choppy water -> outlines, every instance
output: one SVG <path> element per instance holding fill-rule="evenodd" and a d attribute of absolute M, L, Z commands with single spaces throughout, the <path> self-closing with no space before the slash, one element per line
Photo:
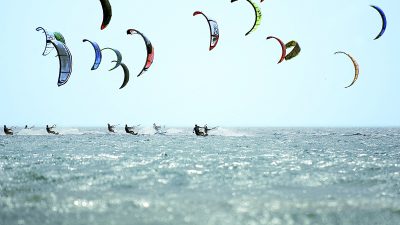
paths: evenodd
<path fill-rule="evenodd" d="M 144 128 L 140 132 L 146 134 L 139 136 L 126 135 L 122 133 L 111 135 L 100 129 L 58 129 L 62 135 L 56 136 L 45 135 L 44 129 L 24 130 L 11 137 L 0 135 L 0 225 L 24 224 L 29 225 L 81 224 L 122 225 L 140 224 L 147 225 L 163 224 L 212 225 L 258 225 L 338 224 L 364 225 L 368 224 L 391 225 L 400 224 L 400 129 L 305 129 L 301 128 L 231 129 L 217 129 L 210 137 L 195 137 L 189 128 L 168 129 L 167 135 L 152 135 L 151 128 Z"/>

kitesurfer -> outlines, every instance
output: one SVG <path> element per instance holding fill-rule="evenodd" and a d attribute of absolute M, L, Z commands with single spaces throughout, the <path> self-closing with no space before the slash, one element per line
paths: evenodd
<path fill-rule="evenodd" d="M 125 129 L 126 133 L 132 134 L 133 135 L 137 135 L 138 133 L 137 132 L 135 133 L 133 129 L 135 128 L 133 127 L 128 127 L 127 123 L 125 126 Z"/>
<path fill-rule="evenodd" d="M 193 129 L 193 134 L 194 132 L 197 136 L 200 135 L 200 128 L 196 123 L 195 126 Z"/>
<path fill-rule="evenodd" d="M 155 134 L 163 135 L 167 133 L 165 130 L 164 132 L 165 126 L 163 127 L 160 125 L 156 125 L 154 122 L 153 124 L 153 129 L 155 130 Z"/>
<path fill-rule="evenodd" d="M 195 127 L 193 129 L 193 133 L 194 133 L 198 136 L 208 136 L 208 131 L 212 130 L 217 128 L 218 127 L 208 128 L 207 124 L 206 124 L 202 127 L 201 127 L 196 124 L 195 123 Z"/>
<path fill-rule="evenodd" d="M 204 125 L 204 130 L 205 134 L 208 134 L 208 131 L 212 129 L 208 129 L 207 124 Z"/>
<path fill-rule="evenodd" d="M 153 127 L 157 132 L 160 131 L 161 127 L 160 125 L 155 125 L 157 124 L 153 123 Z"/>
<path fill-rule="evenodd" d="M 115 129 L 114 131 L 115 125 L 110 125 L 108 122 L 108 131 L 112 133 L 115 133 Z"/>
<path fill-rule="evenodd" d="M 7 135 L 13 135 L 13 130 L 11 128 L 7 128 L 5 124 L 4 126 L 4 133 Z"/>
<path fill-rule="evenodd" d="M 207 133 L 206 125 L 205 127 L 201 127 L 196 124 L 195 125 L 195 126 L 193 130 L 193 134 L 194 133 L 198 136 L 205 136 L 209 135 Z M 200 130 L 201 129 L 203 130 Z"/>
<path fill-rule="evenodd" d="M 47 125 L 46 124 L 46 129 L 47 133 L 52 134 L 58 135 L 59 133 L 52 130 L 54 127 L 55 129 L 55 125 L 54 125 L 50 127 Z"/>

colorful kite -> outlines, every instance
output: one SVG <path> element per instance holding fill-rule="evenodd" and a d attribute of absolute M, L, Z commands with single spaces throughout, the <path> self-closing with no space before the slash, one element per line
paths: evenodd
<path fill-rule="evenodd" d="M 83 42 L 87 42 L 91 43 L 91 44 L 93 47 L 95 51 L 95 60 L 93 65 L 91 69 L 92 70 L 96 70 L 99 66 L 101 62 L 102 58 L 102 54 L 99 46 L 96 42 L 93 42 L 89 40 L 85 39 L 83 39 Z"/>
<path fill-rule="evenodd" d="M 286 46 L 286 49 L 291 48 L 293 47 L 292 51 L 285 56 L 285 60 L 289 60 L 295 57 L 300 53 L 301 49 L 298 43 L 297 42 L 292 40 L 293 41 L 288 42 L 285 46 Z"/>
<path fill-rule="evenodd" d="M 387 23 L 386 17 L 385 14 L 382 9 L 381 9 L 377 6 L 371 5 L 369 5 L 373 8 L 378 11 L 382 19 L 382 27 L 380 33 L 376 36 L 374 40 L 375 40 L 379 38 L 383 35 L 386 29 Z"/>
<path fill-rule="evenodd" d="M 246 36 L 252 32 L 256 30 L 261 23 L 262 15 L 261 10 L 255 3 L 250 0 L 245 0 L 251 4 L 254 10 L 255 14 L 255 21 L 251 29 L 245 34 Z M 231 0 L 231 2 L 235 2 L 238 0 Z"/>
<path fill-rule="evenodd" d="M 211 51 L 217 45 L 219 38 L 219 32 L 218 25 L 216 21 L 208 18 L 205 14 L 200 11 L 195 11 L 193 14 L 193 16 L 200 15 L 200 14 L 204 16 L 207 21 L 209 25 L 210 33 L 210 43 L 209 50 Z"/>
<path fill-rule="evenodd" d="M 117 60 L 112 61 L 112 62 L 116 62 L 115 66 L 112 68 L 108 70 L 111 71 L 117 68 L 117 67 L 121 65 L 122 59 L 122 54 L 117 49 L 106 47 L 108 48 L 104 48 L 100 50 L 102 51 L 108 49 L 113 51 L 116 55 L 117 56 Z"/>
<path fill-rule="evenodd" d="M 267 39 L 271 39 L 272 38 L 277 40 L 281 46 L 282 52 L 280 60 L 279 59 L 278 64 L 282 62 L 285 58 L 286 54 L 286 47 L 284 43 L 278 38 L 273 36 L 268 36 Z"/>
<path fill-rule="evenodd" d="M 112 15 L 112 10 L 111 6 L 109 2 L 109 0 L 100 0 L 102 6 L 103 12 L 103 19 L 101 27 L 101 31 L 102 30 L 106 28 L 110 22 Z"/>
<path fill-rule="evenodd" d="M 351 60 L 354 66 L 355 72 L 355 74 L 353 80 L 351 84 L 345 87 L 345 88 L 349 88 L 350 87 L 355 83 L 358 78 L 359 72 L 359 66 L 357 62 L 352 56 L 345 52 L 339 51 L 334 53 L 337 54 L 344 54 L 348 56 Z"/>
<path fill-rule="evenodd" d="M 69 50 L 65 44 L 65 40 L 63 37 L 64 43 L 60 41 L 61 39 L 59 35 L 57 39 L 53 32 L 50 32 L 41 27 L 37 27 L 35 31 L 42 31 L 46 36 L 46 45 L 44 50 L 45 51 L 41 54 L 45 56 L 48 55 L 51 51 L 51 50 L 55 48 L 57 52 L 57 55 L 59 59 L 59 69 L 58 86 L 62 86 L 63 85 L 68 81 L 70 76 L 72 72 L 72 56 Z M 62 37 L 60 33 L 58 34 Z"/>
<path fill-rule="evenodd" d="M 144 72 L 148 70 L 152 64 L 154 59 L 154 49 L 149 39 L 140 32 L 134 29 L 128 29 L 127 32 L 128 36 L 130 33 L 131 35 L 135 34 L 139 34 L 144 40 L 146 46 L 147 54 L 146 61 L 144 66 L 140 73 L 136 76 L 138 77 L 141 76 Z"/>

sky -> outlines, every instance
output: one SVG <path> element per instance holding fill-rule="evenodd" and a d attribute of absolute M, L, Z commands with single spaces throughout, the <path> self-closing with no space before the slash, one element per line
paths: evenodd
<path fill-rule="evenodd" d="M 211 126 L 251 127 L 255 126 L 278 127 L 314 126 L 329 127 L 400 126 L 400 108 L 398 102 L 400 98 L 398 63 L 400 15 L 400 2 L 391 0 L 301 0 L 265 0 L 262 4 L 255 0 L 261 9 L 263 17 L 261 24 L 255 32 L 244 36 L 254 22 L 254 12 L 248 1 L 242 0 L 232 3 L 228 0 L 133 0 L 110 0 L 113 12 L 111 22 L 105 30 L 100 30 L 102 19 L 102 9 L 99 0 L 51 0 L 15 0 L 3 2 L 3 11 L 0 16 L 2 22 L 0 73 L 1 106 L 0 123 L 13 126 L 56 124 L 60 126 L 103 126 L 108 123 L 149 125 L 156 123 L 168 126 L 190 126 L 207 123 Z M 57 87 L 59 65 L 55 50 L 49 56 L 42 56 L 45 40 L 44 34 L 35 30 L 39 26 L 62 33 L 73 56 L 73 71 L 67 84 Z M 104 52 L 102 64 L 95 72 L 90 70 L 94 60 L 94 51 L 90 44 L 81 42 L 85 38 L 96 42 L 102 47 L 111 47 L 120 50 L 131 74 L 130 81 L 124 89 L 119 89 L 123 80 L 123 72 L 121 67 L 109 72 L 115 57 L 112 52 Z M 297 58 L 277 64 L 281 53 L 278 41 L 265 39 L 269 35 L 277 36 L 285 42 L 295 40 L 300 44 L 302 51 Z M 140 77 L 136 77 L 144 65 L 146 52 L 143 40 L 139 35 L 126 35 L 126 29 L 137 29 L 147 36 L 154 46 L 155 54 L 153 66 Z M 220 33 L 219 44 L 209 52 L 209 30 L 207 22 L 200 16 L 192 17 L 193 11 L 201 11 L 218 22 Z M 352 63 L 345 55 L 333 55 L 337 51 L 345 51 L 352 55 L 360 64 L 360 76 L 351 88 L 343 88 L 353 81 L 354 71 Z M 379 13 L 368 5 L 376 5 L 383 9 L 388 21 L 386 32 L 379 40 L 373 40 L 380 31 L 382 22 Z"/>

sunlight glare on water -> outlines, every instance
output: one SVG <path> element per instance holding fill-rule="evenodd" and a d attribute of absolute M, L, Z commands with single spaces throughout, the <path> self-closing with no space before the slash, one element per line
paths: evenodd
<path fill-rule="evenodd" d="M 135 136 L 118 133 L 114 135 L 108 134 L 99 128 L 59 129 L 61 135 L 55 136 L 46 135 L 40 130 L 22 130 L 15 136 L 0 135 L 0 223 L 9 225 L 20 224 L 38 225 L 47 224 L 195 224 L 226 225 L 259 224 L 272 225 L 309 224 L 397 224 L 400 220 L 400 129 L 378 128 L 349 129 L 329 128 L 220 128 L 207 137 L 195 137 L 189 128 L 168 128 L 166 135 L 154 135 L 145 128 L 144 135 Z"/>

